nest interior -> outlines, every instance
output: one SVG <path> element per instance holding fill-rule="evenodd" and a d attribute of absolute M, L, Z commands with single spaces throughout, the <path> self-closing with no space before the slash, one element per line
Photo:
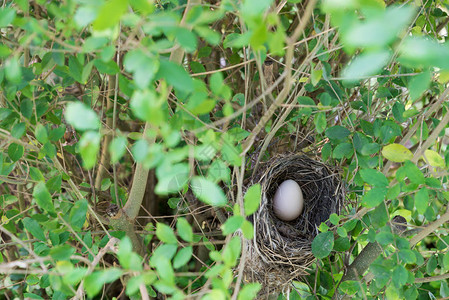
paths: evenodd
<path fill-rule="evenodd" d="M 283 289 L 294 279 L 307 274 L 308 268 L 314 259 L 311 249 L 311 244 L 314 238 L 318 233 L 318 226 L 327 220 L 332 213 L 339 213 L 344 197 L 344 192 L 340 180 L 340 175 L 331 168 L 320 162 L 303 155 L 292 155 L 276 157 L 265 165 L 262 175 L 258 173 L 259 180 L 253 180 L 254 183 L 260 182 L 262 190 L 262 197 L 261 204 L 253 219 L 255 234 L 254 240 L 247 243 L 248 258 L 246 270 L 247 280 L 261 282 L 265 292 L 274 292 Z M 278 219 L 273 212 L 272 205 L 272 200 L 279 185 L 289 179 L 296 181 L 301 188 L 304 196 L 304 210 L 297 219 L 287 222 Z"/>

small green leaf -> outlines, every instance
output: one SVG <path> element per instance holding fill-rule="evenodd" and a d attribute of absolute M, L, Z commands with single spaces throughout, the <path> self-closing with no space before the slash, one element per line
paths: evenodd
<path fill-rule="evenodd" d="M 109 28 L 118 24 L 123 14 L 125 14 L 128 8 L 128 0 L 109 0 L 104 3 L 101 7 L 97 18 L 93 24 L 93 28 L 100 31 Z"/>
<path fill-rule="evenodd" d="M 426 149 L 424 155 L 425 158 L 431 166 L 435 167 L 439 167 L 444 168 L 445 166 L 445 162 L 444 158 L 439 155 L 438 152 L 432 150 Z"/>
<path fill-rule="evenodd" d="M 38 222 L 33 219 L 27 217 L 23 219 L 22 222 L 26 230 L 27 230 L 36 238 L 44 242 L 46 241 L 46 238 L 44 233 Z"/>
<path fill-rule="evenodd" d="M 222 252 L 222 257 L 224 262 L 226 266 L 231 267 L 235 266 L 239 257 L 240 257 L 241 249 L 241 241 L 240 237 L 236 236 L 234 236 L 231 240 L 226 246 L 224 250 Z"/>
<path fill-rule="evenodd" d="M 443 262 L 444 270 L 447 272 L 449 269 L 449 252 L 446 252 L 443 257 Z"/>
<path fill-rule="evenodd" d="M 55 214 L 55 209 L 53 204 L 51 195 L 47 189 L 47 188 L 44 182 L 38 182 L 34 188 L 33 192 L 33 196 L 36 200 L 37 205 L 42 209 L 46 211 L 51 214 Z"/>
<path fill-rule="evenodd" d="M 196 176 L 192 178 L 191 183 L 192 190 L 196 197 L 197 197 L 202 201 L 207 204 L 214 206 L 218 206 L 219 207 L 227 205 L 227 200 L 226 196 L 221 188 L 217 184 L 202 177 Z"/>
<path fill-rule="evenodd" d="M 376 236 L 376 241 L 380 244 L 385 246 L 386 245 L 393 243 L 394 239 L 393 235 L 391 232 L 383 231 L 381 232 L 379 232 Z"/>
<path fill-rule="evenodd" d="M 165 243 L 172 244 L 177 244 L 177 242 L 178 242 L 175 234 L 172 228 L 165 224 L 158 222 L 156 226 L 156 234 L 159 239 L 160 240 Z"/>
<path fill-rule="evenodd" d="M 363 53 L 353 59 L 348 66 L 345 67 L 342 73 L 344 80 L 350 82 L 355 82 L 359 80 L 375 74 L 381 70 L 388 62 L 392 54 L 389 50 L 381 50 L 374 52 Z"/>
<path fill-rule="evenodd" d="M 382 155 L 389 160 L 393 161 L 394 162 L 403 162 L 407 160 L 413 159 L 413 155 L 411 151 L 402 145 L 400 144 L 394 143 L 383 147 L 382 151 Z"/>
<path fill-rule="evenodd" d="M 342 140 L 348 136 L 349 136 L 350 132 L 348 129 L 339 125 L 338 125 L 331 127 L 326 130 L 325 133 L 326 136 L 331 139 Z"/>
<path fill-rule="evenodd" d="M 12 83 L 19 83 L 22 77 L 22 70 L 18 60 L 16 57 L 10 57 L 5 61 L 4 66 L 5 75 L 8 80 Z"/>
<path fill-rule="evenodd" d="M 238 300 L 244 300 L 255 299 L 262 286 L 261 285 L 260 283 L 256 282 L 255 283 L 251 283 L 245 284 L 238 294 Z"/>
<path fill-rule="evenodd" d="M 244 221 L 245 220 L 243 216 L 238 215 L 234 215 L 226 220 L 226 222 L 221 226 L 222 232 L 223 230 L 223 235 L 228 235 L 235 232 L 236 230 L 240 229 L 240 228 Z"/>
<path fill-rule="evenodd" d="M 317 133 L 323 133 L 326 128 L 327 123 L 326 118 L 326 116 L 324 112 L 319 112 L 321 113 L 316 114 L 314 118 L 314 122 Z"/>
<path fill-rule="evenodd" d="M 117 253 L 117 256 L 122 267 L 126 269 L 130 269 L 134 271 L 142 271 L 142 261 L 140 257 L 135 253 L 133 251 L 133 247 L 131 241 L 128 236 L 125 236 L 121 241 L 119 247 L 119 249 Z"/>
<path fill-rule="evenodd" d="M 366 207 L 371 208 L 378 206 L 385 199 L 388 189 L 384 187 L 375 187 L 370 190 L 365 193 L 365 194 L 362 198 L 362 205 Z"/>
<path fill-rule="evenodd" d="M 162 256 L 155 263 L 155 267 L 158 273 L 161 278 L 162 279 L 168 283 L 173 284 L 175 280 L 175 276 L 172 265 L 168 259 Z"/>
<path fill-rule="evenodd" d="M 88 130 L 96 130 L 100 128 L 100 121 L 97 114 L 89 107 L 81 102 L 70 102 L 67 106 L 65 113 L 65 117 L 67 122 L 75 128 L 75 129 L 83 131 Z"/>
<path fill-rule="evenodd" d="M 160 64 L 158 60 L 145 54 L 142 50 L 134 50 L 127 53 L 125 57 L 124 62 L 125 70 L 133 73 L 133 77 L 136 84 L 140 89 L 144 89 L 148 87 L 150 83 L 155 77 L 156 73 L 158 70 Z"/>
<path fill-rule="evenodd" d="M 314 239 L 312 243 L 312 252 L 315 257 L 319 259 L 321 259 L 327 257 L 331 252 L 333 248 L 334 244 L 334 236 L 332 232 L 330 231 L 326 231 L 328 232 L 319 233 Z"/>
<path fill-rule="evenodd" d="M 191 246 L 180 249 L 179 251 L 176 255 L 173 260 L 173 266 L 174 268 L 178 268 L 183 266 L 189 262 L 192 256 L 193 252 L 193 248 Z"/>
<path fill-rule="evenodd" d="M 429 198 L 428 192 L 427 188 L 423 187 L 415 194 L 415 207 L 419 214 L 424 214 L 428 206 Z"/>
<path fill-rule="evenodd" d="M 83 160 L 83 166 L 87 169 L 91 169 L 96 165 L 97 159 L 97 155 L 99 151 L 100 147 L 100 133 L 92 131 L 86 131 L 82 136 L 79 142 L 80 153 Z"/>
<path fill-rule="evenodd" d="M 337 145 L 333 151 L 332 156 L 333 158 L 337 159 L 341 159 L 344 157 L 349 158 L 353 156 L 354 150 L 353 145 L 350 143 L 341 143 Z"/>
<path fill-rule="evenodd" d="M 197 46 L 197 38 L 196 34 L 186 28 L 182 27 L 179 27 L 174 30 L 174 34 L 176 38 L 176 40 L 186 52 L 190 53 L 196 50 Z"/>
<path fill-rule="evenodd" d="M 160 125 L 165 119 L 164 109 L 162 107 L 162 102 L 158 96 L 154 91 L 148 89 L 143 91 L 136 91 L 133 95 L 131 101 L 131 108 L 133 112 L 136 116 L 142 120 L 149 122 L 156 126 Z"/>
<path fill-rule="evenodd" d="M 399 258 L 405 263 L 408 264 L 414 264 L 416 261 L 416 256 L 412 250 L 408 249 L 401 249 L 398 254 Z"/>
<path fill-rule="evenodd" d="M 93 63 L 99 72 L 111 75 L 115 75 L 115 74 L 119 73 L 120 70 L 117 64 L 112 60 L 105 62 L 104 61 L 99 59 L 95 59 L 93 62 Z"/>
<path fill-rule="evenodd" d="M 15 138 L 20 139 L 25 133 L 26 128 L 26 124 L 22 122 L 14 125 L 11 131 L 11 135 Z"/>
<path fill-rule="evenodd" d="M 255 184 L 249 188 L 245 194 L 244 199 L 244 211 L 246 216 L 248 216 L 254 213 L 258 210 L 260 204 L 261 198 L 261 189 L 260 184 Z"/>
<path fill-rule="evenodd" d="M 167 60 L 160 60 L 160 66 L 159 70 L 157 74 L 157 78 L 162 78 L 166 80 L 168 84 L 172 85 L 176 89 L 180 91 L 188 93 L 193 91 L 193 80 L 183 67 L 177 64 Z"/>
<path fill-rule="evenodd" d="M 86 216 L 88 208 L 88 204 L 86 199 L 82 199 L 77 201 L 76 201 L 72 208 L 71 208 L 69 216 L 69 222 L 72 227 L 76 230 L 80 230 L 84 224 L 86 219 Z"/>
<path fill-rule="evenodd" d="M 360 169 L 360 174 L 363 180 L 367 183 L 373 186 L 380 187 L 385 187 L 389 185 L 389 182 L 385 175 L 378 171 L 379 170 L 367 169 L 362 169 L 361 171 Z"/>
<path fill-rule="evenodd" d="M 193 232 L 191 226 L 187 221 L 185 218 L 178 218 L 177 223 L 176 225 L 178 234 L 184 241 L 188 242 L 192 242 L 193 240 Z"/>
<path fill-rule="evenodd" d="M 408 276 L 408 272 L 406 268 L 404 266 L 397 264 L 395 268 L 394 268 L 392 276 L 392 280 L 396 288 L 400 288 L 407 283 Z"/>
<path fill-rule="evenodd" d="M 24 152 L 24 148 L 22 145 L 14 143 L 13 143 L 8 146 L 8 154 L 12 161 L 16 162 L 17 161 L 23 156 Z"/>
<path fill-rule="evenodd" d="M 411 78 L 408 84 L 409 91 L 411 100 L 414 101 L 418 99 L 429 87 L 431 82 L 431 75 L 430 71 L 425 71 Z"/>
<path fill-rule="evenodd" d="M 123 274 L 122 270 L 115 268 L 109 268 L 104 270 L 94 272 L 86 277 L 84 281 L 84 287 L 88 296 L 88 297 L 92 298 L 100 292 L 104 284 L 112 282 L 118 279 Z"/>
<path fill-rule="evenodd" d="M 16 12 L 13 8 L 9 7 L 4 7 L 4 6 L 0 8 L 0 28 L 5 27 L 12 23 L 14 21 L 16 14 Z"/>
<path fill-rule="evenodd" d="M 109 146 L 109 150 L 111 157 L 111 163 L 113 164 L 117 163 L 120 159 L 125 153 L 126 152 L 127 140 L 126 138 L 122 136 L 118 136 L 113 139 Z"/>
<path fill-rule="evenodd" d="M 357 293 L 360 289 L 360 284 L 358 281 L 354 281 L 350 280 L 349 281 L 345 281 L 340 284 L 339 289 L 345 294 L 349 295 L 353 295 Z"/>
<path fill-rule="evenodd" d="M 40 123 L 36 125 L 35 134 L 36 139 L 41 143 L 44 144 L 48 141 L 48 134 L 46 128 Z"/>
<path fill-rule="evenodd" d="M 70 245 L 64 244 L 66 245 L 59 245 L 51 249 L 49 255 L 55 260 L 61 260 L 59 261 L 69 260 L 72 254 L 73 255 L 74 254 L 76 249 Z"/>

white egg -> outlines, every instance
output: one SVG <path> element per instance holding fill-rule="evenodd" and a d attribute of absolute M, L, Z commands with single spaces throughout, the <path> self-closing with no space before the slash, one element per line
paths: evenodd
<path fill-rule="evenodd" d="M 276 216 L 280 219 L 284 221 L 291 221 L 295 219 L 302 213 L 304 205 L 304 201 L 302 191 L 299 185 L 293 180 L 286 180 L 279 186 L 274 196 L 273 201 L 273 209 Z"/>

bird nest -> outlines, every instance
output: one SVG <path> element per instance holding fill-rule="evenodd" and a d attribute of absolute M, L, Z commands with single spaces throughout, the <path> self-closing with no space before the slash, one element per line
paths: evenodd
<path fill-rule="evenodd" d="M 303 155 L 288 155 L 273 158 L 253 179 L 251 184 L 260 183 L 262 191 L 261 205 L 253 217 L 255 235 L 253 241 L 246 241 L 246 249 L 248 256 L 246 263 L 245 276 L 247 280 L 260 282 L 263 286 L 261 293 L 268 294 L 276 292 L 285 291 L 291 281 L 308 274 L 309 266 L 315 261 L 311 249 L 311 245 L 314 238 L 318 233 L 318 227 L 322 222 L 326 222 L 332 213 L 339 213 L 344 199 L 344 191 L 340 181 L 340 177 L 334 170 L 322 163 Z M 304 196 L 304 209 L 300 216 L 294 220 L 286 222 L 279 219 L 274 213 L 272 200 L 279 185 L 289 179 L 296 181 L 301 188 Z"/>

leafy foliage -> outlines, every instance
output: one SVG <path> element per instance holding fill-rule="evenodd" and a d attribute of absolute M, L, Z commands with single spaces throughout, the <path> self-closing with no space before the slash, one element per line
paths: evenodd
<path fill-rule="evenodd" d="M 336 297 L 344 293 L 355 298 L 415 299 L 448 297 L 449 239 L 447 232 L 449 194 L 447 190 L 449 161 L 448 136 L 449 53 L 447 41 L 449 3 L 444 0 L 408 3 L 400 0 L 388 5 L 378 0 L 275 1 L 271 0 L 178 1 L 172 0 L 33 1 L 9 0 L 0 7 L 0 231 L 3 244 L 0 248 L 0 296 L 6 298 L 55 299 L 129 296 L 134 299 L 164 295 L 176 299 L 191 297 L 206 299 L 254 299 L 260 297 L 261 284 L 242 277 L 248 254 L 244 243 L 254 237 L 254 214 L 260 207 L 262 188 L 259 184 L 248 185 L 260 169 L 261 163 L 275 155 L 301 151 L 340 169 L 348 193 L 343 214 L 324 220 L 310 247 L 317 260 L 310 268 L 310 276 L 295 279 L 290 294 L 278 297 L 311 299 Z"/>

